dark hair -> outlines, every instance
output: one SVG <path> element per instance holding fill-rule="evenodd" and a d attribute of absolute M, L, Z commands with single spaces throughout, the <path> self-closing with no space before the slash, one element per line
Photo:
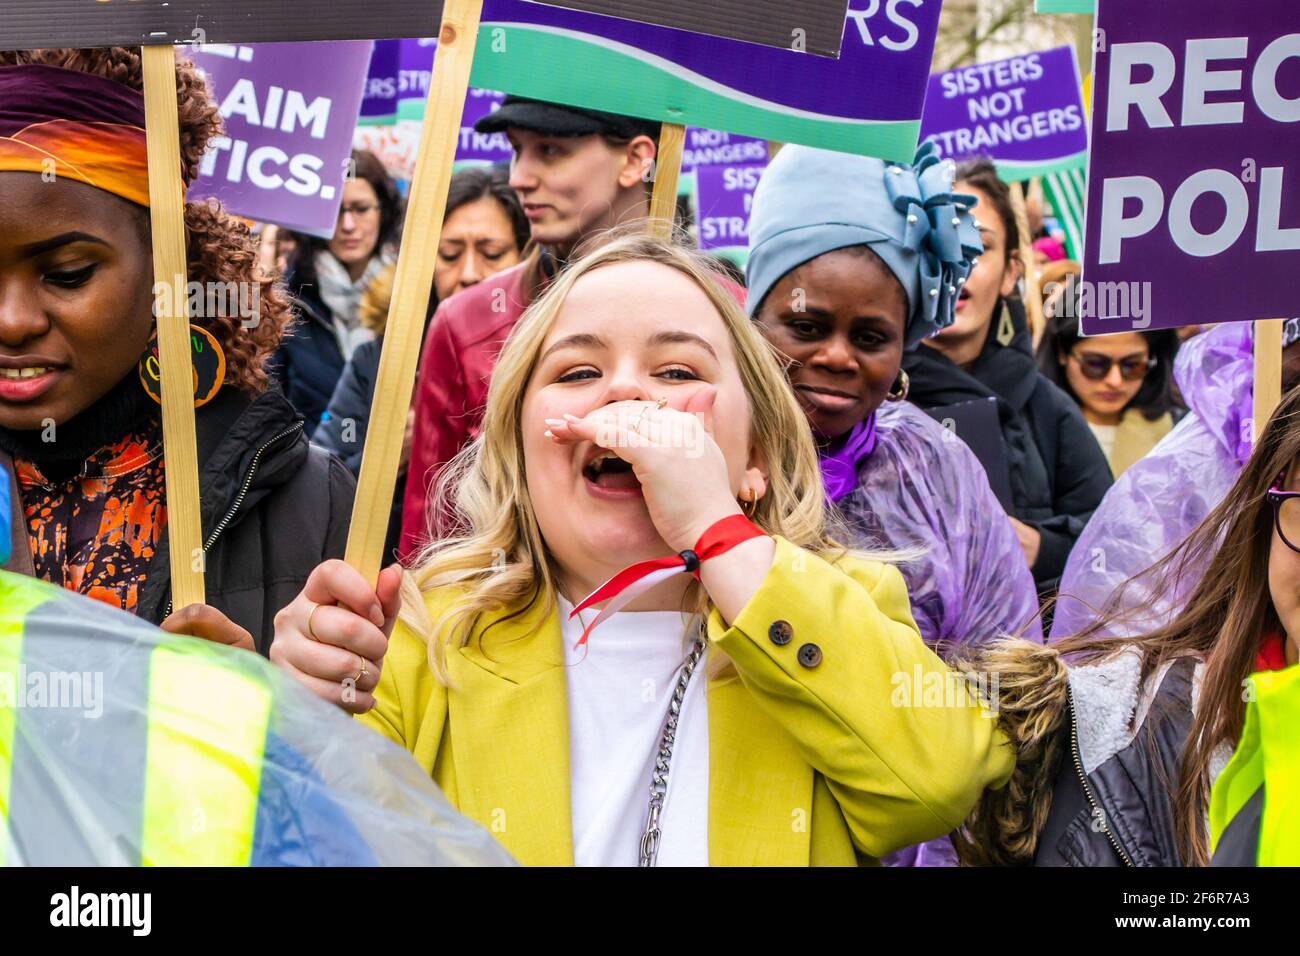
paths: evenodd
<path fill-rule="evenodd" d="M 214 314 L 194 317 L 190 320 L 211 332 L 221 345 L 227 361 L 227 382 L 254 396 L 265 390 L 268 380 L 263 364 L 278 346 L 292 309 L 285 295 L 257 267 L 258 240 L 243 222 L 228 214 L 214 200 L 188 203 L 184 207 L 189 280 L 206 284 L 231 283 L 258 288 L 258 324 L 246 329 L 241 315 Z M 219 109 L 208 94 L 203 74 L 185 59 L 177 59 L 176 86 L 183 181 L 188 185 L 195 179 L 210 139 L 221 132 Z M 95 49 L 49 49 L 0 53 L 0 65 L 37 64 L 59 67 L 109 79 L 139 93 L 143 91 L 143 72 L 139 47 L 114 47 Z M 151 243 L 149 210 L 122 200 L 135 214 L 135 224 L 144 242 Z"/>
<path fill-rule="evenodd" d="M 496 201 L 507 215 L 518 250 L 523 253 L 531 238 L 531 228 L 518 197 L 509 184 L 509 168 L 496 165 L 485 167 L 471 167 L 456 172 L 451 180 L 445 214 L 448 218 L 455 210 L 484 198 L 490 198 Z"/>
<path fill-rule="evenodd" d="M 402 221 L 402 199 L 396 184 L 379 159 L 372 152 L 354 149 L 351 156 L 353 177 L 367 182 L 376 194 L 380 213 L 380 224 L 375 253 L 398 241 Z M 297 244 L 288 264 L 289 272 L 294 275 L 294 287 L 317 285 L 314 259 L 317 253 L 328 248 L 329 240 L 297 233 Z"/>
<path fill-rule="evenodd" d="M 521 258 L 525 258 L 531 239 L 531 228 L 517 195 L 509 184 L 509 169 L 507 165 L 499 164 L 485 167 L 469 167 L 456 172 L 451 179 L 444 217 L 450 217 L 457 209 L 485 198 L 494 199 L 505 213 L 510 223 L 512 235 Z M 426 314 L 426 321 L 433 315 L 440 303 L 435 289 L 431 292 Z"/>
<path fill-rule="evenodd" d="M 1147 420 L 1153 421 L 1184 406 L 1174 398 L 1173 363 L 1180 344 L 1174 329 L 1137 332 L 1146 340 L 1150 356 L 1157 362 L 1149 369 L 1141 387 L 1126 407 L 1137 408 Z M 1081 404 L 1080 399 L 1071 386 L 1061 360 L 1069 355 L 1082 338 L 1078 326 L 1078 302 L 1081 285 L 1072 281 L 1065 284 L 1065 295 L 1073 297 L 1075 308 L 1061 308 L 1060 314 L 1050 316 L 1045 332 L 1037 350 L 1037 362 L 1041 373 Z"/>
<path fill-rule="evenodd" d="M 1002 221 L 1006 237 L 1006 261 L 1010 262 L 1018 253 L 1020 246 L 1020 232 L 1011 199 L 1010 187 L 998 176 L 994 163 L 986 158 L 977 158 L 964 161 L 957 166 L 955 178 L 960 182 L 965 182 L 983 192 L 991 202 L 993 209 Z"/>
<path fill-rule="evenodd" d="M 721 273 L 742 289 L 746 289 L 746 279 L 744 271 L 731 257 L 721 254 L 712 254 L 710 257 Z"/>

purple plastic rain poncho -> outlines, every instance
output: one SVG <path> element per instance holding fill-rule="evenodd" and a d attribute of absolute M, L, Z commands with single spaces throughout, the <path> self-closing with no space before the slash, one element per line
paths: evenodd
<path fill-rule="evenodd" d="M 1125 472 L 1106 495 L 1073 548 L 1062 577 L 1051 635 L 1052 640 L 1078 633 L 1091 624 L 1119 586 L 1175 549 L 1224 497 L 1249 457 L 1252 417 L 1253 375 L 1252 324 L 1235 323 L 1216 326 L 1184 343 L 1175 362 L 1175 378 L 1191 412 L 1142 459 Z M 1123 624 L 1123 633 L 1139 634 L 1167 622 L 1180 609 L 1199 574 L 1183 574 L 1176 592 L 1153 593 L 1152 581 L 1134 580 L 1123 595 L 1123 609 L 1146 606 L 1149 610 Z"/>
<path fill-rule="evenodd" d="M 901 564 L 921 637 L 941 649 L 990 638 L 1028 624 L 1040 641 L 1034 585 L 1018 541 L 976 458 L 961 441 L 912 406 L 892 403 L 856 425 L 821 461 L 828 496 L 847 518 L 846 543 L 869 549 L 921 550 L 921 555 Z M 952 324 L 959 291 L 984 248 L 971 209 L 975 198 L 954 193 L 953 164 L 940 161 L 933 144 L 923 144 L 911 165 L 793 145 L 784 147 L 764 173 L 754 197 L 749 230 L 750 254 L 747 266 L 748 312 L 756 317 L 770 292 L 792 270 L 832 251 L 867 246 L 897 280 L 907 300 L 903 340 L 906 348 Z M 955 856 L 946 838 L 891 854 L 889 865 L 955 865 Z"/>
<path fill-rule="evenodd" d="M 1020 544 L 977 458 L 960 439 L 909 402 L 886 403 L 875 414 L 875 448 L 859 467 L 857 486 L 837 503 L 856 547 L 897 550 L 924 549 L 920 556 L 898 564 L 908 588 L 912 612 L 924 641 L 943 656 L 954 648 L 1022 632 L 1026 639 L 1042 641 L 1035 585 Z M 957 857 L 945 836 L 889 855 L 884 861 L 889 866 L 957 866 Z"/>
<path fill-rule="evenodd" d="M 876 413 L 876 448 L 859 470 L 857 487 L 837 505 L 857 538 L 852 544 L 866 548 L 901 550 L 924 548 L 925 554 L 898 565 L 907 583 L 913 614 L 924 641 L 943 656 L 958 646 L 1022 632 L 1029 639 L 1042 640 L 1036 590 L 1020 544 L 977 458 L 959 438 L 908 402 L 884 403 Z"/>

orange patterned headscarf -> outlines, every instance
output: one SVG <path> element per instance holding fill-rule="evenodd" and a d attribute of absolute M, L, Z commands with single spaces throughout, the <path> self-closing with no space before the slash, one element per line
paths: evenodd
<path fill-rule="evenodd" d="M 0 171 L 28 172 L 81 182 L 145 207 L 149 203 L 146 138 L 143 94 L 110 80 L 79 71 L 41 65 L 0 66 Z"/>

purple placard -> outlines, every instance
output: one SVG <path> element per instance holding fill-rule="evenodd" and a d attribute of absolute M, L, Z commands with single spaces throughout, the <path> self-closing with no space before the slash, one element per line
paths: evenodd
<path fill-rule="evenodd" d="M 566 10 L 521 0 L 486 0 L 472 80 L 476 85 L 601 109 L 780 140 L 867 153 L 883 151 L 909 159 L 915 147 L 942 0 L 850 0 L 839 60 Z M 561 63 L 546 59 L 549 49 L 569 49 L 570 59 Z M 588 48 L 564 46 L 570 41 Z"/>
<path fill-rule="evenodd" d="M 377 41 L 370 61 L 359 121 L 360 125 L 381 125 L 402 119 L 417 118 L 421 115 L 432 73 L 432 67 L 436 49 L 436 39 L 393 39 Z"/>
<path fill-rule="evenodd" d="M 431 80 L 437 43 L 435 39 L 400 39 L 399 72 L 397 79 L 398 97 L 398 114 L 401 119 L 421 116 Z"/>
<path fill-rule="evenodd" d="M 1065 46 L 931 75 L 922 121 L 921 138 L 935 141 L 942 156 L 959 159 L 987 155 L 1015 178 L 1023 178 L 1085 165 L 1088 133 L 1074 49 Z"/>
<path fill-rule="evenodd" d="M 324 237 L 333 236 L 341 198 L 342 184 L 349 171 L 349 158 L 372 47 L 371 40 L 231 46 L 206 45 L 190 55 L 208 77 L 209 90 L 220 106 L 227 134 L 213 141 L 187 197 L 191 200 L 216 197 L 234 214 Z"/>
<path fill-rule="evenodd" d="M 684 145 L 681 168 L 683 173 L 689 173 L 699 166 L 714 165 L 728 165 L 758 163 L 765 164 L 768 159 L 768 143 L 765 139 L 694 127 L 689 127 Z"/>
<path fill-rule="evenodd" d="M 396 121 L 399 99 L 398 83 L 401 66 L 401 47 L 404 40 L 381 40 L 375 42 L 367 77 L 365 89 L 359 116 L 359 123 L 365 126 Z"/>
<path fill-rule="evenodd" d="M 748 244 L 748 227 L 754 192 L 765 168 L 765 164 L 747 164 L 743 165 L 705 165 L 696 167 L 698 240 L 701 249 L 746 248 Z"/>
<path fill-rule="evenodd" d="M 377 42 L 368 75 L 366 96 L 362 105 L 360 125 L 364 127 L 408 121 L 418 122 L 422 119 L 436 51 L 436 39 L 404 39 Z M 504 133 L 479 134 L 472 128 L 477 121 L 499 107 L 505 94 L 472 88 L 468 92 L 462 117 L 456 161 L 507 162 L 511 159 L 511 147 Z"/>
<path fill-rule="evenodd" d="M 475 131 L 473 127 L 481 119 L 498 108 L 504 99 L 504 94 L 496 92 L 471 88 L 466 99 L 461 128 L 461 136 L 456 155 L 456 161 L 473 161 L 497 163 L 512 161 L 513 151 L 505 132 L 483 134 Z"/>
<path fill-rule="evenodd" d="M 525 0 L 486 0 L 482 17 L 486 25 L 498 20 L 582 32 L 593 31 L 605 41 L 622 44 L 682 66 L 706 78 L 771 102 L 821 114 L 873 120 L 915 120 L 920 112 L 915 110 L 929 70 L 940 5 L 936 0 L 851 0 L 839 61 L 624 20 L 571 11 Z M 869 64 L 881 65 L 881 50 L 893 72 L 889 75 L 871 75 Z M 490 46 L 476 53 L 476 62 L 489 56 Z M 852 71 L 852 65 L 869 69 Z"/>
<path fill-rule="evenodd" d="M 1095 56 L 1092 146 L 1089 175 L 1081 326 L 1086 335 L 1294 315 L 1296 277 L 1300 275 L 1300 9 L 1294 0 L 1259 0 L 1234 6 L 1228 18 L 1218 0 L 1100 0 L 1097 24 L 1107 44 Z"/>

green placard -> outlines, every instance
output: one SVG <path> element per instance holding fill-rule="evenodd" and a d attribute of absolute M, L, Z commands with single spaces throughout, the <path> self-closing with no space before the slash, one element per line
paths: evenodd
<path fill-rule="evenodd" d="M 1035 0 L 1035 13 L 1095 14 L 1096 0 Z"/>
<path fill-rule="evenodd" d="M 904 52 L 893 53 L 847 41 L 839 62 L 787 51 L 745 50 L 743 62 L 730 50 L 727 68 L 708 78 L 685 64 L 633 43 L 541 23 L 485 20 L 481 27 L 471 80 L 475 87 L 687 125 L 847 152 L 888 157 L 910 156 L 915 150 L 933 37 L 923 34 Z M 747 65 L 760 58 L 797 88 L 809 91 L 798 107 L 766 95 L 744 88 L 753 78 Z M 859 101 L 857 117 L 841 115 L 823 100 L 842 108 L 842 100 L 826 95 L 837 84 L 857 89 L 885 67 L 893 67 L 890 85 Z M 906 116 L 910 110 L 916 119 L 872 119 L 865 116 L 871 108 Z"/>
<path fill-rule="evenodd" d="M 1027 181 L 1036 178 L 1073 171 L 1087 169 L 1087 155 L 1086 151 L 1053 162 L 1039 163 L 1023 163 L 1007 161 L 996 161 L 995 164 L 1000 178 L 1007 182 Z"/>

